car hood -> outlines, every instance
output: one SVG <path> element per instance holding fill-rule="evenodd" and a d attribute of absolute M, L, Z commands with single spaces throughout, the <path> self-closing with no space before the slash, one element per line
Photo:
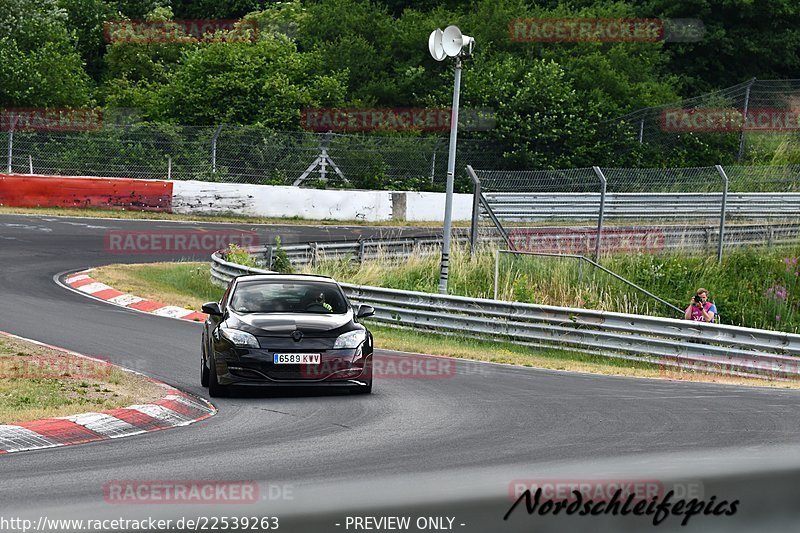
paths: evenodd
<path fill-rule="evenodd" d="M 297 330 L 301 331 L 305 334 L 313 336 L 328 336 L 325 334 L 337 334 L 343 329 L 348 330 L 354 328 L 352 309 L 344 314 L 285 313 L 254 313 L 240 314 L 231 312 L 226 322 L 229 327 L 243 330 L 258 336 L 287 336 Z"/>

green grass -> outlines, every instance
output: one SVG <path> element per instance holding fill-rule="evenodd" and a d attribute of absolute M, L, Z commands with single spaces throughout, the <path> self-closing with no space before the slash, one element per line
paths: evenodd
<path fill-rule="evenodd" d="M 698 287 L 709 289 L 711 299 L 716 303 L 723 323 L 740 326 L 796 332 L 800 329 L 800 276 L 797 261 L 800 256 L 800 247 L 784 248 L 751 247 L 726 250 L 722 264 L 718 264 L 716 256 L 705 254 L 619 254 L 603 257 L 600 262 L 606 267 L 683 310 Z M 601 271 L 572 259 L 535 256 L 513 256 L 502 253 L 498 289 L 499 299 L 523 302 L 682 318 L 681 314 Z M 414 255 L 399 265 L 388 258 L 360 265 L 345 261 L 322 261 L 313 271 L 332 276 L 343 282 L 427 292 L 437 292 L 440 256 L 433 255 Z M 450 260 L 449 292 L 453 294 L 477 298 L 493 298 L 495 250 L 484 247 L 472 260 L 466 247 L 454 246 Z M 781 287 L 786 289 L 786 297 L 774 296 Z"/>
<path fill-rule="evenodd" d="M 112 265 L 92 269 L 91 276 L 121 291 L 166 304 L 198 310 L 204 302 L 218 301 L 223 293 L 222 289 L 211 282 L 208 263 L 194 262 L 176 262 L 172 263 L 128 264 Z"/>
<path fill-rule="evenodd" d="M 361 220 L 332 220 L 328 219 L 320 220 L 304 219 L 297 216 L 281 218 L 277 217 L 246 216 L 233 213 L 217 215 L 180 214 L 149 211 L 141 211 L 117 209 L 39 207 L 31 208 L 0 206 L 0 214 L 16 214 L 54 216 L 98 218 L 133 219 L 146 219 L 180 221 L 195 221 L 213 223 L 260 224 L 289 225 L 335 225 L 405 227 L 428 227 L 441 228 L 441 221 L 405 221 L 399 220 L 377 221 L 373 222 Z M 454 221 L 453 225 L 457 227 L 469 227 L 469 221 Z"/>
<path fill-rule="evenodd" d="M 91 411 L 101 411 L 139 403 L 145 403 L 162 397 L 164 392 L 161 387 L 142 377 L 105 364 L 84 359 L 56 350 L 9 337 L 0 336 L 0 424 L 7 424 L 58 416 L 65 416 Z"/>
<path fill-rule="evenodd" d="M 366 320 L 374 334 L 377 348 L 382 349 L 444 356 L 549 369 L 610 375 L 618 375 L 725 383 L 790 387 L 800 386 L 800 382 L 776 382 L 719 376 L 686 370 L 675 370 L 655 364 L 577 353 L 565 350 L 532 348 L 501 341 L 457 337 L 422 331 L 390 327 L 374 321 Z M 208 263 L 157 263 L 159 264 L 110 265 L 92 270 L 90 274 L 95 279 L 125 291 L 173 305 L 198 309 L 202 302 L 220 299 L 223 290 L 210 282 Z M 165 280 L 173 280 L 168 292 L 160 293 L 158 286 L 163 288 Z M 356 271 L 361 268 L 350 267 Z M 372 279 L 363 281 L 372 283 Z"/>

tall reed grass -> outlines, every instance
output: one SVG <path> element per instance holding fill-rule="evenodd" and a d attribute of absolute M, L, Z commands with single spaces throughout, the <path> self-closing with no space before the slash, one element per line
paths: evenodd
<path fill-rule="evenodd" d="M 683 310 L 698 287 L 707 288 L 720 313 L 721 322 L 741 326 L 797 332 L 800 327 L 800 274 L 797 267 L 800 247 L 786 248 L 751 247 L 727 250 L 721 265 L 714 256 L 703 254 L 614 254 L 601 258 L 602 265 Z M 498 284 L 498 298 L 503 300 L 681 318 L 682 314 L 603 272 L 588 265 L 566 258 L 501 254 Z M 385 256 L 360 264 L 346 260 L 322 260 L 316 268 L 306 267 L 304 271 L 325 274 L 344 282 L 426 292 L 437 292 L 440 258 L 437 250 L 423 250 L 401 262 Z M 472 258 L 466 245 L 454 245 L 450 256 L 449 293 L 476 298 L 493 298 L 495 248 L 481 247 Z"/>

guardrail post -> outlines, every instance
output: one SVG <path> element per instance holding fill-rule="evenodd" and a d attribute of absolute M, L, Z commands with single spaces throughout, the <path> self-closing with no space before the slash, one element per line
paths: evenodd
<path fill-rule="evenodd" d="M 313 242 L 309 244 L 311 252 L 311 267 L 317 267 L 319 260 L 319 251 L 317 242 Z"/>
<path fill-rule="evenodd" d="M 769 227 L 768 228 L 768 247 L 772 247 L 774 243 L 774 230 L 771 226 Z"/>
<path fill-rule="evenodd" d="M 497 249 L 495 252 L 495 258 L 494 281 L 494 295 L 493 299 L 496 300 L 498 299 L 498 290 L 499 268 L 499 258 L 501 250 Z"/>
<path fill-rule="evenodd" d="M 217 147 L 217 143 L 218 137 L 223 127 L 223 124 L 220 124 L 213 135 L 212 140 L 212 173 L 216 173 L 217 169 L 216 163 Z"/>
<path fill-rule="evenodd" d="M 721 165 L 715 165 L 716 168 L 723 181 L 723 193 L 722 197 L 720 217 L 719 238 L 717 254 L 718 256 L 718 262 L 721 263 L 723 254 L 724 238 L 726 207 L 729 184 L 729 179 Z"/>
<path fill-rule="evenodd" d="M 600 202 L 598 214 L 598 221 L 595 248 L 595 261 L 599 261 L 599 259 L 601 248 L 601 240 L 603 227 L 604 217 L 605 202 L 607 187 L 607 181 L 602 171 L 598 166 L 594 166 L 593 169 L 600 181 Z"/>
<path fill-rule="evenodd" d="M 273 258 L 273 248 L 270 244 L 265 247 L 265 254 L 264 252 L 266 270 L 272 270 Z"/>
<path fill-rule="evenodd" d="M 480 181 L 474 173 L 474 171 L 469 172 L 472 168 L 468 166 L 468 172 L 474 183 L 473 200 L 471 221 L 470 230 L 470 255 L 474 256 L 478 238 L 478 227 L 480 208 L 480 204 L 481 186 Z"/>
<path fill-rule="evenodd" d="M 359 242 L 358 259 L 359 264 L 363 264 L 365 255 L 365 243 L 363 240 Z"/>

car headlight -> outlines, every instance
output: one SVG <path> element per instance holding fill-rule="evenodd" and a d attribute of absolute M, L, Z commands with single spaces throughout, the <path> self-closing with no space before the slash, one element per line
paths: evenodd
<path fill-rule="evenodd" d="M 221 336 L 229 341 L 233 344 L 238 347 L 259 348 L 260 346 L 255 336 L 247 332 L 231 328 L 221 327 L 219 329 Z"/>
<path fill-rule="evenodd" d="M 335 349 L 340 349 L 357 348 L 366 338 L 366 332 L 363 330 L 353 330 L 339 336 L 336 340 L 333 347 Z"/>

